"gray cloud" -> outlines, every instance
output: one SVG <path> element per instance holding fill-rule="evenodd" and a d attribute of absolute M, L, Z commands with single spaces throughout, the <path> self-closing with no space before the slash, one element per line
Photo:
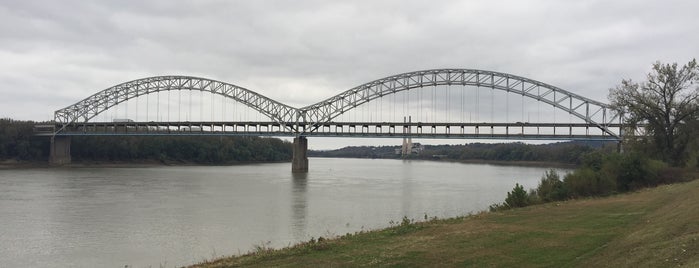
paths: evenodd
<path fill-rule="evenodd" d="M 45 121 L 54 110 L 66 106 L 100 90 L 128 80 L 162 74 L 185 74 L 212 78 L 238 84 L 284 102 L 299 106 L 307 105 L 368 81 L 403 72 L 441 67 L 485 69 L 516 74 L 549 83 L 594 99 L 606 101 L 607 90 L 624 78 L 642 79 L 653 61 L 685 62 L 697 56 L 699 21 L 696 16 L 699 4 L 694 1 L 463 1 L 76 1 L 4 1 L 0 6 L 0 116 Z"/>

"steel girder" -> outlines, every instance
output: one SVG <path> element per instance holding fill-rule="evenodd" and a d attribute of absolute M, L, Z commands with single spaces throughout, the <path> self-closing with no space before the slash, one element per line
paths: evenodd
<path fill-rule="evenodd" d="M 162 76 L 139 79 L 117 85 L 101 91 L 78 102 L 55 112 L 55 121 L 65 126 L 76 121 L 86 122 L 100 113 L 124 101 L 144 95 L 168 90 L 196 90 L 205 91 L 231 98 L 256 110 L 277 122 L 292 126 L 290 130 L 300 135 L 316 130 L 308 125 L 319 125 L 329 122 L 336 117 L 360 105 L 384 96 L 411 89 L 444 85 L 457 85 L 482 87 L 506 91 L 511 94 L 520 95 L 549 104 L 601 129 L 610 135 L 619 138 L 620 134 L 611 131 L 608 126 L 622 122 L 623 115 L 606 104 L 590 99 L 542 82 L 506 73 L 472 69 L 435 69 L 405 73 L 382 78 L 350 89 L 320 102 L 301 108 L 294 108 L 247 89 L 231 84 L 209 79 L 187 76 Z"/>

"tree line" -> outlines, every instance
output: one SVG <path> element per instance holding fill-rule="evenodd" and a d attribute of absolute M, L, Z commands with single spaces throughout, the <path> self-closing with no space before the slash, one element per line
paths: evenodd
<path fill-rule="evenodd" d="M 203 164 L 222 164 L 240 162 L 250 162 L 289 161 L 292 156 L 292 148 L 291 143 L 275 138 L 247 137 L 215 136 L 95 136 L 76 136 L 71 138 L 71 156 L 74 161 L 130 161 L 153 160 L 164 162 L 187 162 Z M 33 126 L 37 123 L 30 121 L 21 121 L 9 119 L 0 119 L 0 160 L 7 159 L 14 159 L 24 161 L 48 161 L 50 142 L 49 137 L 38 137 L 33 135 Z"/>
<path fill-rule="evenodd" d="M 563 142 L 547 144 L 501 143 L 475 143 L 456 145 L 423 145 L 421 153 L 406 156 L 411 159 L 428 159 L 469 160 L 516 161 L 556 162 L 570 164 L 580 164 L 584 155 L 597 150 L 608 151 L 616 150 L 616 143 L 602 142 L 577 142 Z M 337 150 L 317 151 L 310 151 L 308 156 L 325 157 L 377 158 L 401 158 L 396 152 L 402 146 L 349 146 Z"/>
<path fill-rule="evenodd" d="M 694 58 L 685 65 L 654 63 L 644 82 L 635 82 L 629 79 L 622 80 L 621 84 L 610 90 L 609 97 L 612 107 L 624 113 L 629 133 L 623 136 L 626 150 L 623 154 L 609 153 L 591 153 L 584 156 L 580 167 L 572 172 L 562 176 L 552 170 L 544 174 L 536 188 L 526 191 L 523 186 L 516 184 L 512 191 L 508 192 L 504 203 L 491 205 L 491 211 L 542 203 L 592 196 L 602 196 L 629 191 L 641 188 L 682 181 L 689 179 L 685 172 L 699 168 L 699 83 L 699 66 Z M 642 128 L 646 135 L 634 136 L 633 128 Z"/>

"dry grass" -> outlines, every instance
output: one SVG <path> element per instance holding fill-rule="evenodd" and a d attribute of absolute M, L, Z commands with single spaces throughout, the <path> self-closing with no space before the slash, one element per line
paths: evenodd
<path fill-rule="evenodd" d="M 604 198 L 590 199 L 553 203 L 496 213 L 484 213 L 468 217 L 419 223 L 407 226 L 399 226 L 383 230 L 348 236 L 318 243 L 306 243 L 291 248 L 217 260 L 198 267 L 278 266 L 287 267 L 314 266 L 330 267 L 385 266 L 433 267 L 438 266 L 513 267 L 637 267 L 642 266 L 657 267 L 681 265 L 699 266 L 699 180 L 687 183 L 663 186 L 634 193 Z"/>

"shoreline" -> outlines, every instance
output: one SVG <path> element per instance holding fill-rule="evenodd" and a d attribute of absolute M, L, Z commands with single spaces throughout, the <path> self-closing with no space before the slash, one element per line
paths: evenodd
<path fill-rule="evenodd" d="M 132 161 L 75 161 L 69 164 L 63 165 L 51 165 L 47 162 L 4 160 L 0 162 L 0 170 L 19 169 L 44 168 L 144 168 L 153 167 L 176 166 L 232 166 L 253 164 L 286 163 L 291 161 L 256 161 L 242 162 L 220 163 L 201 163 L 182 161 L 162 161 L 154 160 Z"/>
<path fill-rule="evenodd" d="M 576 168 L 580 165 L 574 164 L 557 162 L 545 161 L 514 161 L 492 160 L 481 160 L 477 159 L 457 160 L 446 159 L 442 160 L 435 160 L 438 161 L 454 162 L 463 163 L 482 164 L 486 164 L 506 166 L 517 166 L 540 167 L 545 167 L 568 168 Z"/>
<path fill-rule="evenodd" d="M 313 156 L 313 158 L 336 158 L 359 159 L 375 159 L 398 160 L 424 161 L 447 162 L 457 163 L 472 164 L 485 164 L 501 166 L 513 166 L 536 167 L 545 167 L 566 168 L 573 169 L 578 167 L 580 165 L 574 164 L 557 162 L 545 161 L 510 161 L 496 160 L 474 159 L 433 159 L 411 158 L 404 159 L 400 158 L 372 158 L 350 157 L 333 157 Z"/>
<path fill-rule="evenodd" d="M 2 160 L 0 163 L 0 170 L 13 169 L 36 168 L 140 168 L 170 166 L 232 166 L 254 164 L 281 163 L 287 163 L 291 161 L 254 161 L 223 163 L 199 163 L 187 161 L 167 161 L 151 160 L 129 161 L 75 161 L 69 164 L 55 166 L 51 165 L 47 162 L 8 160 Z M 545 161 L 505 161 L 499 160 L 465 159 L 419 159 L 373 158 L 375 159 L 400 160 L 423 161 L 448 162 L 470 164 L 484 164 L 502 166 L 546 167 L 561 168 L 567 168 L 572 169 L 579 166 L 574 164 Z M 372 159 L 372 158 L 330 157 L 324 157 L 314 156 L 313 158 L 339 158 L 362 159 Z"/>

